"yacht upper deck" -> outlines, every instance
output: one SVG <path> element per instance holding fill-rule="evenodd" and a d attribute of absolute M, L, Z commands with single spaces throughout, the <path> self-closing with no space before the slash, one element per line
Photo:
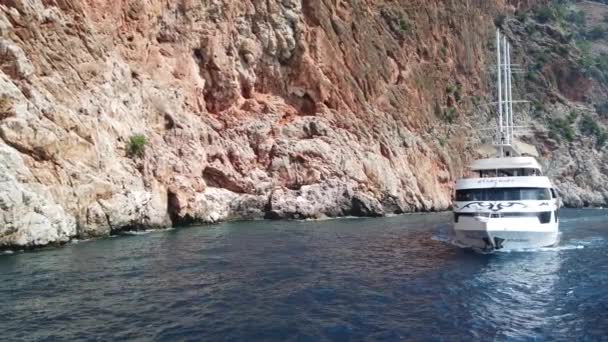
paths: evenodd
<path fill-rule="evenodd" d="M 513 169 L 531 169 L 541 171 L 542 169 L 540 165 L 535 158 L 531 157 L 504 157 L 502 158 L 493 158 L 481 159 L 474 161 L 471 166 L 471 170 L 475 171 L 490 170 Z"/>
<path fill-rule="evenodd" d="M 493 158 L 481 159 L 474 161 L 470 168 L 473 173 L 470 177 L 479 178 L 508 177 L 519 177 L 542 176 L 542 168 L 535 158 L 531 157 L 504 157 L 500 158 Z"/>
<path fill-rule="evenodd" d="M 534 157 L 504 157 L 502 158 L 491 158 L 476 160 L 470 167 L 471 172 L 468 176 L 461 179 L 456 182 L 456 189 L 497 188 L 517 187 L 530 188 L 536 187 L 547 188 L 552 188 L 550 180 L 542 174 L 541 166 Z"/>
<path fill-rule="evenodd" d="M 552 184 L 549 178 L 544 176 L 519 176 L 515 177 L 496 177 L 474 178 L 466 178 L 460 179 L 456 182 L 455 187 L 456 190 L 469 189 L 494 188 L 553 188 Z"/>

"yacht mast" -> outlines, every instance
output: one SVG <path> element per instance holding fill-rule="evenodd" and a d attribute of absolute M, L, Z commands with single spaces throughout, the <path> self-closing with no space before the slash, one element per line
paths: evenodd
<path fill-rule="evenodd" d="M 500 34 L 498 28 L 496 34 L 497 58 L 498 97 L 498 113 L 499 113 L 497 134 L 495 144 L 498 153 L 498 157 L 504 157 L 505 151 L 505 147 L 512 147 L 514 133 L 513 116 L 512 82 L 512 76 L 510 50 L 510 45 L 507 40 L 506 36 Z M 513 153 L 512 148 L 510 148 L 508 153 Z"/>
<path fill-rule="evenodd" d="M 514 132 L 513 107 L 512 86 L 511 53 L 510 48 L 510 44 L 507 44 L 507 57 L 508 79 L 508 86 L 509 100 L 508 104 L 509 108 L 509 116 L 508 125 L 510 129 L 510 132 L 508 132 L 508 136 L 509 144 L 513 143 Z"/>
<path fill-rule="evenodd" d="M 498 120 L 499 125 L 497 135 L 498 140 L 496 143 L 500 145 L 500 138 L 503 132 L 503 116 L 502 93 L 502 87 L 501 54 L 501 41 L 500 32 L 497 28 L 496 35 L 497 58 L 497 62 L 498 88 L 498 100 L 499 122 Z M 499 145 L 499 157 L 503 157 L 503 147 Z"/>
<path fill-rule="evenodd" d="M 504 126 L 507 132 L 501 132 L 500 142 L 503 146 L 509 144 L 508 139 L 508 131 L 509 127 L 508 126 L 509 108 L 508 104 L 509 98 L 508 79 L 507 68 L 507 55 L 508 53 L 506 36 L 503 36 L 503 63 L 502 67 L 504 75 L 504 80 L 503 78 L 504 86 L 504 90 L 505 94 L 504 99 L 505 122 Z"/>

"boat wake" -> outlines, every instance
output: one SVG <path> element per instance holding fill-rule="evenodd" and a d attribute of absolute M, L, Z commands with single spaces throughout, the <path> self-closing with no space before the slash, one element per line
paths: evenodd
<path fill-rule="evenodd" d="M 506 249 L 502 249 L 495 252 L 498 253 L 519 253 L 542 252 L 555 252 L 571 250 L 583 249 L 586 247 L 583 245 L 570 244 L 561 246 L 560 245 L 548 247 L 535 248 L 525 249 L 514 249 L 510 250 Z"/>
<path fill-rule="evenodd" d="M 461 248 L 467 248 L 467 246 L 458 242 L 452 227 L 448 225 L 442 225 L 444 224 L 438 226 L 436 230 L 431 239 L 432 240 L 445 243 Z"/>
<path fill-rule="evenodd" d="M 583 249 L 590 248 L 596 248 L 603 245 L 604 241 L 603 237 L 590 237 L 583 240 L 577 239 L 573 239 L 568 241 L 563 244 L 558 243 L 554 246 L 538 248 L 518 250 L 502 250 L 496 252 L 500 252 L 507 253 L 514 252 L 554 252 Z M 560 231 L 560 239 L 562 234 Z"/>

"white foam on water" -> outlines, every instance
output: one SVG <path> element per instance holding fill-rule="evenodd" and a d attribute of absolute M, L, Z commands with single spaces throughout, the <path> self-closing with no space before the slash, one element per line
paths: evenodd
<path fill-rule="evenodd" d="M 158 229 L 149 229 L 137 231 L 127 231 L 120 233 L 123 235 L 146 235 L 155 232 L 163 232 L 170 231 L 176 229 L 173 227 L 168 227 L 170 228 Z"/>
<path fill-rule="evenodd" d="M 592 209 L 584 209 L 582 210 L 594 211 L 598 211 L 604 214 L 596 215 L 580 216 L 576 217 L 560 218 L 560 224 L 575 222 L 573 223 L 590 222 L 605 221 L 608 216 L 608 211 L 605 209 L 599 209 L 596 208 Z"/>
<path fill-rule="evenodd" d="M 505 253 L 514 252 L 550 252 L 574 250 L 578 250 L 582 249 L 589 248 L 595 245 L 600 245 L 604 242 L 604 238 L 595 236 L 583 240 L 575 239 L 570 240 L 566 243 L 562 245 L 558 244 L 554 246 L 529 249 L 501 250 L 497 252 L 507 252 Z M 560 231 L 560 240 L 562 235 Z"/>
<path fill-rule="evenodd" d="M 301 222 L 299 223 L 308 222 L 320 222 L 324 221 L 341 220 L 342 220 L 363 219 L 367 217 L 349 216 L 344 216 L 342 217 L 330 217 L 312 218 L 308 218 L 300 220 L 292 220 L 295 222 Z"/>
<path fill-rule="evenodd" d="M 570 250 L 584 249 L 586 247 L 583 245 L 578 245 L 575 244 L 571 245 L 567 245 L 548 247 L 531 248 L 523 249 L 505 249 L 497 250 L 496 253 L 519 253 L 542 252 L 556 252 Z"/>
<path fill-rule="evenodd" d="M 469 246 L 462 244 L 452 236 L 449 235 L 447 236 L 432 235 L 431 240 L 435 241 L 442 242 L 461 248 L 469 248 Z"/>
<path fill-rule="evenodd" d="M 74 239 L 69 242 L 69 244 L 78 244 L 84 242 L 88 242 L 94 240 L 91 238 L 87 239 Z"/>
<path fill-rule="evenodd" d="M 604 237 L 594 236 L 587 239 L 582 240 L 574 239 L 570 241 L 573 243 L 575 243 L 580 244 L 586 246 L 592 246 L 590 245 L 600 244 L 604 242 Z"/>
<path fill-rule="evenodd" d="M 431 238 L 431 240 L 435 241 L 446 242 L 450 242 L 450 239 L 448 237 L 433 235 Z"/>
<path fill-rule="evenodd" d="M 340 216 L 336 217 L 325 217 L 315 218 L 297 219 L 293 219 L 294 222 L 324 221 L 339 220 L 354 220 L 371 219 L 374 217 L 368 216 Z M 418 216 L 429 215 L 429 212 L 411 212 L 406 213 L 387 213 L 381 218 L 392 218 L 406 216 Z"/>
<path fill-rule="evenodd" d="M 146 235 L 152 232 L 153 231 L 144 230 L 142 231 L 129 231 L 121 232 L 120 235 L 131 235 L 135 236 L 142 235 Z"/>
<path fill-rule="evenodd" d="M 6 255 L 10 255 L 15 253 L 14 251 L 10 250 L 6 250 L 4 251 L 0 254 Z"/>

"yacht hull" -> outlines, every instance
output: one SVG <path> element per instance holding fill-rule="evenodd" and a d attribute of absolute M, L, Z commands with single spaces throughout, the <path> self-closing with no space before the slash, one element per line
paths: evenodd
<path fill-rule="evenodd" d="M 536 216 L 520 217 L 492 217 L 488 214 L 485 216 L 461 217 L 454 225 L 454 230 L 456 241 L 461 246 L 487 250 L 497 250 L 502 249 L 509 250 L 532 249 L 556 245 L 559 241 L 559 221 L 553 212 L 548 222 L 542 223 Z"/>
<path fill-rule="evenodd" d="M 557 244 L 559 240 L 559 231 L 536 231 L 514 230 L 477 230 L 455 229 L 456 240 L 458 244 L 467 247 L 489 251 L 502 249 L 507 250 L 533 249 L 553 246 Z"/>

